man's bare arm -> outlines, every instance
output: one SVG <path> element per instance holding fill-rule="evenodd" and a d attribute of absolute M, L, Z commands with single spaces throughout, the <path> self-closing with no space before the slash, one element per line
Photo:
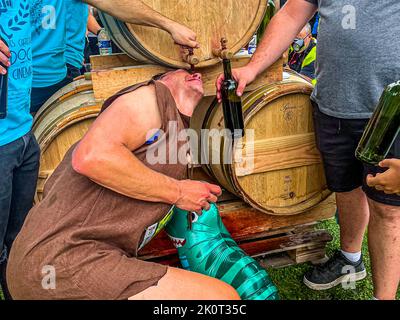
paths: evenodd
<path fill-rule="evenodd" d="M 221 191 L 219 187 L 195 181 L 178 181 L 172 178 L 152 170 L 135 157 L 132 151 L 137 149 L 145 143 L 149 130 L 159 128 L 161 124 L 155 93 L 153 87 L 145 87 L 120 98 L 102 114 L 98 118 L 76 148 L 73 155 L 72 165 L 74 170 L 101 185 L 116 192 L 132 198 L 152 202 L 160 202 L 177 205 L 181 209 L 192 211 L 210 208 L 208 202 L 216 202 Z"/>
<path fill-rule="evenodd" d="M 164 16 L 139 0 L 82 0 L 85 2 L 125 22 L 135 24 L 154 27 L 162 29 L 170 33 L 175 42 L 178 44 L 194 47 L 198 47 L 199 45 L 196 41 L 196 34 L 191 30 L 185 26 L 178 23 Z"/>
<path fill-rule="evenodd" d="M 96 35 L 97 35 L 102 28 L 99 24 L 96 19 L 89 10 L 88 22 L 87 27 L 88 31 Z"/>
<path fill-rule="evenodd" d="M 248 67 L 252 69 L 257 75 L 261 73 L 278 60 L 289 47 L 294 39 L 306 24 L 310 20 L 317 10 L 316 6 L 304 0 L 289 0 L 281 10 L 279 10 L 275 17 L 271 21 L 261 42 L 251 60 Z"/>
<path fill-rule="evenodd" d="M 253 81 L 261 73 L 278 60 L 289 47 L 297 35 L 308 21 L 310 20 L 317 10 L 316 6 L 304 0 L 289 0 L 285 5 L 273 18 L 267 28 L 264 36 L 261 42 L 248 65 L 242 68 L 234 69 L 233 74 L 238 82 L 238 94 L 242 95 L 246 86 Z M 220 92 L 221 85 L 224 77 L 221 74 L 217 80 L 217 93 L 218 99 L 221 99 Z"/>
<path fill-rule="evenodd" d="M 73 166 L 76 171 L 88 177 L 97 183 L 121 194 L 141 200 L 166 202 L 171 204 L 177 199 L 179 191 L 175 182 L 170 178 L 157 173 L 151 170 L 142 163 L 131 152 L 145 143 L 148 130 L 160 128 L 160 119 L 154 107 L 155 102 L 150 88 L 142 88 L 136 94 L 140 94 L 142 105 L 128 102 L 129 97 L 135 98 L 133 94 L 127 95 L 120 98 L 102 114 L 98 118 L 74 151 L 73 160 Z"/>

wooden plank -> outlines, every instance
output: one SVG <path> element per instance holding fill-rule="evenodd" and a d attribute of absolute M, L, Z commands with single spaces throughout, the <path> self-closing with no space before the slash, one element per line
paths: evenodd
<path fill-rule="evenodd" d="M 256 241 L 248 242 L 240 244 L 239 245 L 247 254 L 254 257 L 269 254 L 283 252 L 303 248 L 312 243 L 319 244 L 323 244 L 332 241 L 332 236 L 327 232 L 323 230 L 315 230 L 317 231 L 310 232 L 303 234 L 287 235 L 280 237 L 276 237 L 264 239 Z"/>
<path fill-rule="evenodd" d="M 126 87 L 149 79 L 155 75 L 161 73 L 168 71 L 169 69 L 164 67 L 155 65 L 123 66 L 119 68 L 115 68 L 116 62 L 113 58 L 110 62 L 111 69 L 104 69 L 107 63 L 103 60 L 97 64 L 103 67 L 99 70 L 92 70 L 91 74 L 95 99 L 100 103 L 117 92 Z M 246 89 L 246 91 L 251 91 L 262 85 L 274 82 L 281 81 L 283 76 L 282 73 L 283 72 L 282 61 L 278 60 L 273 66 L 263 73 L 250 85 Z M 202 73 L 205 91 L 205 96 L 211 96 L 215 95 L 215 81 L 217 77 L 222 71 L 222 64 L 197 70 Z M 248 63 L 249 58 L 236 58 L 231 61 L 234 68 L 242 67 Z"/>
<path fill-rule="evenodd" d="M 247 242 L 238 244 L 240 248 L 244 250 L 249 256 L 255 257 L 259 257 L 277 253 L 293 251 L 294 250 L 304 248 L 311 245 L 323 247 L 332 240 L 332 236 L 324 230 L 317 230 L 309 232 L 291 235 L 285 235 Z M 179 260 L 177 256 L 177 251 L 174 247 L 169 250 L 164 252 L 158 251 L 150 252 L 146 254 L 141 254 L 140 258 L 144 260 L 150 260 L 169 265 L 179 265 Z"/>
<path fill-rule="evenodd" d="M 142 65 L 140 66 L 135 66 L 119 68 L 116 68 L 108 70 L 92 71 L 91 74 L 95 99 L 99 103 L 101 103 L 114 94 L 123 89 L 134 84 L 145 81 L 151 78 L 155 75 L 167 71 L 164 67 L 153 65 Z"/>
<path fill-rule="evenodd" d="M 106 55 L 96 55 L 90 56 L 91 67 L 92 71 L 97 71 L 114 68 L 123 67 L 128 67 L 132 66 L 143 65 L 143 63 L 136 61 L 127 55 L 123 53 L 116 53 L 118 54 Z"/>
<path fill-rule="evenodd" d="M 260 235 L 265 235 L 271 232 L 288 232 L 288 228 L 293 230 L 297 227 L 307 224 L 325 220 L 332 218 L 334 216 L 336 209 L 334 196 L 330 196 L 330 197 L 321 203 L 321 204 L 302 214 L 289 216 L 274 216 L 262 213 L 241 202 L 234 202 L 226 204 L 219 204 L 220 213 L 224 223 L 233 236 L 236 241 L 246 240 L 246 239 Z"/>
<path fill-rule="evenodd" d="M 315 144 L 315 136 L 314 133 L 302 134 L 269 139 L 257 140 L 252 143 L 247 143 L 242 150 L 237 151 L 242 155 L 235 158 L 241 160 L 236 166 L 235 171 L 237 176 L 241 177 L 249 175 L 305 166 L 319 164 L 322 162 L 319 152 Z M 249 170 L 247 163 L 251 161 L 255 166 Z"/>

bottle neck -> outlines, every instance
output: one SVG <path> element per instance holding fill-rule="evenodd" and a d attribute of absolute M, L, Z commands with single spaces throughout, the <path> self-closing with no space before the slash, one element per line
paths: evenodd
<path fill-rule="evenodd" d="M 229 80 L 233 79 L 232 74 L 231 63 L 229 59 L 223 59 L 223 63 L 224 73 L 225 80 Z"/>

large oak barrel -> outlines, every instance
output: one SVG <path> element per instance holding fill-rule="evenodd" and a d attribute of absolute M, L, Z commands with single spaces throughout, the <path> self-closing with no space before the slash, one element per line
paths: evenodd
<path fill-rule="evenodd" d="M 63 158 L 68 149 L 75 143 L 82 138 L 97 115 L 100 110 L 100 106 L 95 101 L 93 93 L 92 82 L 84 79 L 79 79 L 61 89 L 49 99 L 36 115 L 34 121 L 33 132 L 39 143 L 41 150 L 41 160 L 37 190 L 35 202 L 41 201 L 44 183 L 53 172 Z"/>
<path fill-rule="evenodd" d="M 315 142 L 310 95 L 313 89 L 312 85 L 294 73 L 290 73 L 289 78 L 280 82 L 262 86 L 256 90 L 247 94 L 243 98 L 243 108 L 246 130 L 253 129 L 253 141 L 250 130 L 241 143 L 236 143 L 230 155 L 228 151 L 232 149 L 225 135 L 214 141 L 212 135 L 205 134 L 199 143 L 201 151 L 196 158 L 196 163 L 201 163 L 208 173 L 220 183 L 224 188 L 242 198 L 256 209 L 272 215 L 292 215 L 304 212 L 315 206 L 328 197 L 331 193 L 327 188 L 322 162 Z M 196 110 L 191 125 L 198 133 L 200 129 L 216 129 L 220 133 L 225 127 L 221 105 L 209 98 L 203 101 Z M 225 155 L 233 161 L 224 164 L 222 160 Z"/>
<path fill-rule="evenodd" d="M 204 67 L 214 65 L 221 61 L 212 54 L 213 48 L 218 48 L 221 37 L 226 37 L 229 42 L 228 47 L 235 53 L 247 44 L 258 28 L 263 19 L 269 0 L 142 0 L 149 6 L 163 15 L 187 26 L 196 32 L 198 41 L 201 45 L 201 49 L 195 50 L 195 55 L 201 60 L 197 67 Z M 185 68 L 189 66 L 182 61 L 179 47 L 173 41 L 170 35 L 166 32 L 157 28 L 126 24 L 100 11 L 100 16 L 113 41 L 126 53 L 138 61 L 154 63 L 175 68 Z"/>

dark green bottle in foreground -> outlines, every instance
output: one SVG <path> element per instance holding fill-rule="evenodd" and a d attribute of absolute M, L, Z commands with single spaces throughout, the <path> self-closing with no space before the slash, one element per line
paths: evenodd
<path fill-rule="evenodd" d="M 233 140 L 236 139 L 244 137 L 244 123 L 242 109 L 242 102 L 240 97 L 236 94 L 237 86 L 237 82 L 233 79 L 231 68 L 231 64 L 229 59 L 223 59 L 224 75 L 224 81 L 221 88 L 223 111 L 225 122 L 225 127 L 230 130 Z"/>
<path fill-rule="evenodd" d="M 387 86 L 381 97 L 377 108 L 368 124 L 356 151 L 356 157 L 363 162 L 373 165 L 377 165 L 386 158 L 394 142 L 400 131 L 400 81 Z"/>

